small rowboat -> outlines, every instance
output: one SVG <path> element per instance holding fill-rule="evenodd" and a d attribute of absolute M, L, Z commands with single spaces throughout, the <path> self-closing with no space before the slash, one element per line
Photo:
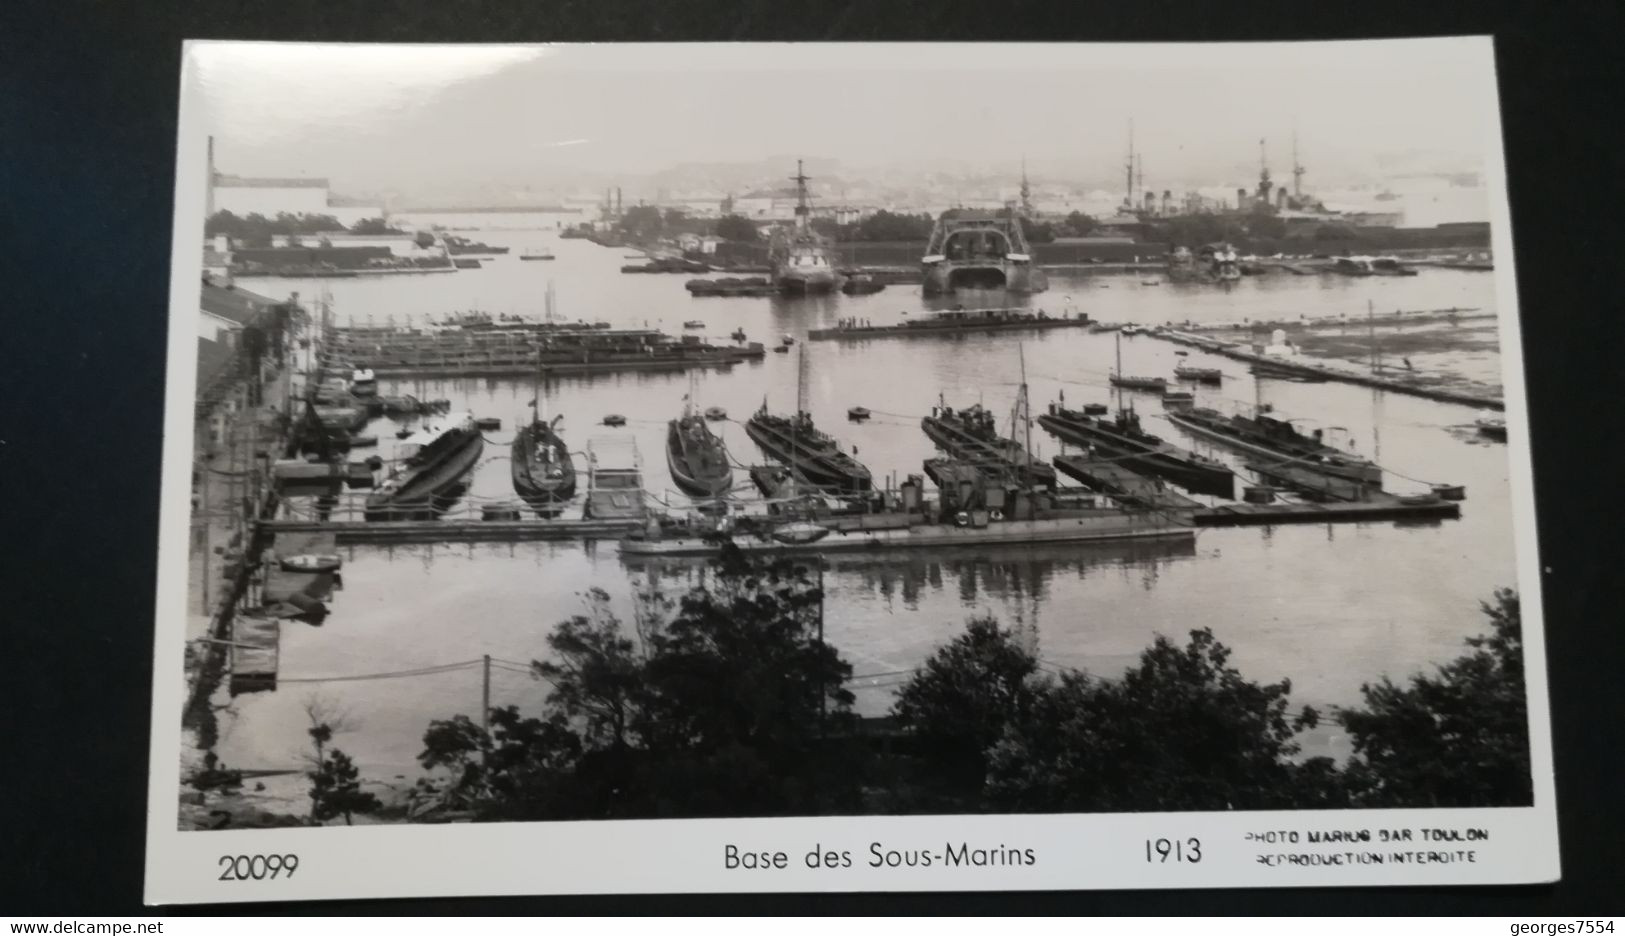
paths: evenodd
<path fill-rule="evenodd" d="M 724 420 L 728 417 L 725 409 L 719 406 L 713 406 L 707 408 L 704 412 L 705 419 L 716 421 Z"/>
<path fill-rule="evenodd" d="M 613 427 L 617 427 L 624 426 L 627 422 L 627 418 L 619 414 L 611 414 L 605 416 L 602 421 L 603 425 Z"/>
<path fill-rule="evenodd" d="M 1506 420 L 1501 416 L 1491 413 L 1485 413 L 1478 417 L 1475 424 L 1479 433 L 1490 438 L 1506 442 L 1507 436 L 1507 427 Z"/>
<path fill-rule="evenodd" d="M 700 320 L 690 320 L 684 322 L 684 329 L 702 329 L 705 327 L 705 323 Z"/>
<path fill-rule="evenodd" d="M 850 421 L 859 422 L 869 419 L 872 414 L 870 410 L 861 406 L 855 406 L 848 409 L 847 414 Z"/>
<path fill-rule="evenodd" d="M 774 539 L 787 544 L 802 544 L 814 542 L 826 536 L 829 532 L 827 528 L 815 523 L 807 521 L 797 521 L 776 527 L 771 534 Z"/>
<path fill-rule="evenodd" d="M 338 570 L 342 565 L 342 558 L 335 554 L 299 554 L 282 557 L 279 564 L 285 570 L 290 571 L 312 573 L 330 572 Z"/>
<path fill-rule="evenodd" d="M 1088 403 L 1083 406 L 1082 411 L 1085 415 L 1094 416 L 1106 415 L 1109 411 L 1109 407 L 1105 404 L 1101 403 Z"/>

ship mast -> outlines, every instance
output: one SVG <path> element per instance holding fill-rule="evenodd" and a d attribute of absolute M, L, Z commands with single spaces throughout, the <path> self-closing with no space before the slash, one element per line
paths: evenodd
<path fill-rule="evenodd" d="M 1126 186 L 1125 205 L 1128 210 L 1132 210 L 1134 202 L 1134 181 L 1135 159 L 1133 140 L 1133 119 L 1130 117 L 1128 131 L 1128 155 L 1125 167 L 1125 182 Z"/>
<path fill-rule="evenodd" d="M 1028 388 L 1025 370 L 1024 345 L 1018 343 L 1018 355 L 1020 363 L 1021 382 L 1019 386 L 1015 412 L 1013 418 L 1020 420 L 1024 431 L 1023 458 L 1025 471 L 1022 481 L 1024 485 L 1030 483 L 1032 478 L 1032 456 L 1031 423 L 1029 407 Z"/>
<path fill-rule="evenodd" d="M 1123 409 L 1123 401 L 1121 381 L 1122 376 L 1121 357 L 1121 331 L 1114 333 L 1116 341 L 1116 368 L 1114 374 L 1117 379 L 1113 381 L 1116 390 L 1117 402 L 1117 409 L 1120 415 Z"/>
<path fill-rule="evenodd" d="M 538 424 L 542 422 L 542 414 L 545 408 L 542 398 L 544 386 L 542 359 L 542 348 L 538 345 L 536 352 L 537 367 L 535 393 L 533 399 L 533 423 Z M 546 322 L 552 324 L 555 313 L 555 293 L 553 280 L 549 279 L 544 296 L 544 314 Z"/>
<path fill-rule="evenodd" d="M 1302 196 L 1301 187 L 1301 180 L 1306 170 L 1298 161 L 1297 132 L 1295 127 L 1292 134 L 1293 182 L 1293 196 L 1295 201 L 1301 201 Z"/>
<path fill-rule="evenodd" d="M 798 159 L 797 164 L 798 168 L 797 175 L 791 178 L 797 185 L 797 205 L 795 209 L 796 226 L 799 233 L 806 233 L 810 227 L 810 208 L 808 202 L 808 193 L 806 184 L 810 179 L 805 175 L 802 160 Z"/>

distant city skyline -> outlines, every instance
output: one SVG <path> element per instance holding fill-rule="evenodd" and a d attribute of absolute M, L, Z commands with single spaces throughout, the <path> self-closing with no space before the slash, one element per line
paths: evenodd
<path fill-rule="evenodd" d="M 1493 98 L 1480 107 L 1479 53 L 1474 47 L 1399 42 L 1196 48 L 1176 66 L 1142 64 L 1133 49 L 1117 46 L 706 46 L 406 47 L 221 43 L 202 46 L 195 78 L 213 116 L 218 168 L 241 175 L 325 177 L 344 194 L 387 194 L 413 201 L 504 190 L 556 195 L 620 184 L 631 198 L 652 198 L 658 189 L 735 193 L 790 175 L 797 157 L 847 183 L 876 189 L 921 188 L 957 179 L 1017 185 L 1023 160 L 1035 185 L 1120 190 L 1131 122 L 1147 190 L 1248 186 L 1258 175 L 1260 138 L 1266 140 L 1272 177 L 1290 185 L 1294 130 L 1309 187 L 1331 187 L 1412 172 L 1477 172 L 1485 146 L 1494 146 Z"/>

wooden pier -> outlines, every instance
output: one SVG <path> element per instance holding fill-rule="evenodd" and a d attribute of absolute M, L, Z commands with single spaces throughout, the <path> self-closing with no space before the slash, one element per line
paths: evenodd
<path fill-rule="evenodd" d="M 266 521 L 264 525 L 280 537 L 292 533 L 322 533 L 332 537 L 339 544 L 383 543 L 492 542 L 530 542 L 535 541 L 617 539 L 642 525 L 638 521 L 620 520 L 552 519 L 482 520 L 476 519 L 381 521 L 321 521 L 290 519 Z"/>
<path fill-rule="evenodd" d="M 1053 458 L 1054 465 L 1062 472 L 1099 492 L 1112 495 L 1125 504 L 1146 508 L 1172 510 L 1196 510 L 1202 508 L 1200 503 L 1180 493 L 1160 480 L 1142 475 L 1115 462 L 1093 459 L 1083 455 L 1058 455 Z"/>
<path fill-rule="evenodd" d="M 1247 462 L 1248 469 L 1268 480 L 1317 500 L 1356 502 L 1388 499 L 1394 501 L 1393 495 L 1384 494 L 1379 486 L 1330 475 L 1301 463 L 1271 462 L 1260 459 L 1252 459 Z"/>
<path fill-rule="evenodd" d="M 1441 401 L 1501 411 L 1505 409 L 1505 401 L 1501 397 L 1452 390 L 1320 364 L 1311 364 L 1253 352 L 1234 342 L 1224 341 L 1186 332 L 1161 329 L 1145 332 L 1151 337 L 1199 349 L 1287 374 L 1294 374 L 1332 380 Z"/>

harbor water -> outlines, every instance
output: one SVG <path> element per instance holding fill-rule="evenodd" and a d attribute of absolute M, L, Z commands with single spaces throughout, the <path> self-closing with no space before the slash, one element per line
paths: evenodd
<path fill-rule="evenodd" d="M 1336 383 L 1255 382 L 1243 364 L 1142 336 L 1121 339 L 1123 373 L 1171 378 L 1177 361 L 1224 371 L 1221 387 L 1191 385 L 1199 404 L 1224 409 L 1263 403 L 1386 467 L 1385 489 L 1403 495 L 1442 481 L 1466 487 L 1459 521 L 1201 529 L 1193 544 L 1052 546 L 831 557 L 825 570 L 827 638 L 853 666 L 859 711 L 883 715 L 906 674 L 977 615 L 992 614 L 1020 633 L 1052 673 L 1070 667 L 1115 677 L 1156 638 L 1208 627 L 1234 651 L 1233 664 L 1255 681 L 1292 680 L 1292 701 L 1327 708 L 1359 704 L 1361 683 L 1425 671 L 1464 652 L 1463 639 L 1486 629 L 1478 603 L 1515 579 L 1507 448 L 1477 436 L 1473 409 Z M 307 305 L 327 293 L 338 324 L 408 323 L 468 310 L 539 317 L 551 281 L 559 316 L 681 333 L 686 320 L 704 321 L 703 336 L 722 343 L 735 328 L 768 345 L 792 335 L 792 352 L 699 374 L 693 383 L 697 407 L 723 406 L 730 419 L 714 425 L 733 454 L 741 496 L 754 497 L 742 466 L 766 461 L 742 429 L 759 405 L 787 413 L 797 405 L 799 355 L 806 354 L 806 402 L 817 424 L 855 452 L 880 484 L 901 480 L 937 454 L 918 422 L 940 398 L 953 407 L 980 402 L 1009 422 L 1024 366 L 1033 414 L 1063 396 L 1067 406 L 1114 401 L 1108 385 L 1120 339 L 1081 330 L 807 343 L 805 331 L 854 317 L 887 324 L 949 305 L 1022 305 L 1119 322 L 1221 322 L 1347 314 L 1358 335 L 1368 311 L 1496 307 L 1491 275 L 1426 269 L 1413 278 L 1258 275 L 1229 288 L 1167 283 L 1157 276 L 1051 273 L 1051 290 L 1033 297 L 968 294 L 927 302 L 912 285 L 860 297 L 690 299 L 682 275 L 620 274 L 630 251 L 557 238 L 556 218 L 536 218 L 533 231 L 506 216 L 474 236 L 512 251 L 458 273 L 322 280 L 242 279 L 242 287 L 279 299 L 296 290 Z M 481 668 L 390 678 L 351 679 L 494 657 L 491 703 L 536 711 L 548 688 L 523 672 L 523 663 L 548 657 L 546 637 L 557 622 L 582 610 L 585 591 L 601 587 L 630 628 L 638 593 L 657 587 L 672 596 L 700 574 L 695 563 L 626 564 L 610 541 L 343 547 L 343 582 L 322 625 L 283 624 L 278 689 L 238 696 L 221 712 L 218 754 L 234 768 L 296 768 L 308 746 L 306 704 L 313 696 L 345 713 L 348 729 L 335 740 L 372 779 L 415 778 L 423 731 L 431 720 L 480 712 Z M 542 393 L 573 451 L 593 451 L 606 467 L 638 459 L 652 498 L 681 509 L 664 457 L 666 422 L 679 414 L 691 384 L 687 373 L 646 372 L 549 378 Z M 534 379 L 383 380 L 380 392 L 450 400 L 456 409 L 499 418 L 466 495 L 467 504 L 513 499 L 506 447 L 537 391 Z M 1480 345 L 1418 357 L 1415 365 L 1499 383 L 1499 354 Z M 1234 455 L 1186 435 L 1165 420 L 1159 397 L 1126 394 L 1150 431 L 1240 467 Z M 1335 722 L 1325 720 L 1307 739 L 1306 754 L 1348 754 Z M 1045 460 L 1065 449 L 1033 423 L 1032 450 Z M 388 458 L 398 424 L 382 420 L 370 429 Z M 860 404 L 875 413 L 867 423 L 848 423 L 845 411 Z M 546 249 L 556 260 L 523 261 L 522 252 Z M 621 429 L 600 425 L 609 413 L 627 417 Z"/>

